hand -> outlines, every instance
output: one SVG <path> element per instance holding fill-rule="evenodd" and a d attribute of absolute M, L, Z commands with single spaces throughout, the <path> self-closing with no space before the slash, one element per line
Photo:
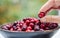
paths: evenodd
<path fill-rule="evenodd" d="M 43 5 L 39 11 L 38 17 L 39 16 L 41 18 L 45 16 L 49 10 L 50 11 L 52 9 L 60 9 L 60 0 L 48 0 L 46 4 Z"/>
<path fill-rule="evenodd" d="M 56 23 L 60 23 L 60 16 L 46 16 L 40 19 L 42 23 L 43 22 L 49 22 Z"/>

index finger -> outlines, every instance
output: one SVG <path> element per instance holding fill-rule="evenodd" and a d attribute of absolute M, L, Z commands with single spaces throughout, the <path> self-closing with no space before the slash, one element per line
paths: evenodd
<path fill-rule="evenodd" d="M 45 16 L 47 13 L 49 11 L 53 8 L 54 4 L 54 0 L 51 0 L 47 1 L 47 3 L 43 5 L 39 11 L 38 17 L 39 16 L 41 18 Z M 43 13 L 42 15 L 41 17 L 41 13 Z"/>

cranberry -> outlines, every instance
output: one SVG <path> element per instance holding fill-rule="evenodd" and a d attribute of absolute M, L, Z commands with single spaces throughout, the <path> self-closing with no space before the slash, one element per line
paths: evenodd
<path fill-rule="evenodd" d="M 28 21 L 27 19 L 25 23 L 30 23 L 29 19 Z"/>
<path fill-rule="evenodd" d="M 11 26 L 7 24 L 6 27 L 10 28 Z"/>
<path fill-rule="evenodd" d="M 20 26 L 19 22 L 17 25 L 18 26 Z"/>
<path fill-rule="evenodd" d="M 13 26 L 13 30 L 17 30 L 17 27 L 15 26 Z"/>
<path fill-rule="evenodd" d="M 27 27 L 27 31 L 28 29 L 31 30 L 33 29 L 31 28 L 33 27 L 29 26 Z"/>
<path fill-rule="evenodd" d="M 38 17 L 42 18 L 43 16 L 44 18 L 45 14 L 44 12 L 40 12 L 38 15 Z"/>
<path fill-rule="evenodd" d="M 24 23 L 22 20 L 18 25 L 18 26 L 22 28 L 22 27 Z"/>
<path fill-rule="evenodd" d="M 34 29 L 35 31 L 39 31 L 40 29 L 38 25 L 35 25 Z"/>
<path fill-rule="evenodd" d="M 7 26 L 2 26 L 2 29 L 8 30 Z"/>
<path fill-rule="evenodd" d="M 6 25 L 5 25 L 8 29 L 9 31 L 10 29 L 10 28 L 13 26 L 8 24 Z"/>
<path fill-rule="evenodd" d="M 27 27 L 27 25 L 25 23 L 22 28 L 22 31 L 26 31 Z"/>
<path fill-rule="evenodd" d="M 30 23 L 29 26 L 34 27 L 34 23 Z"/>
<path fill-rule="evenodd" d="M 59 26 L 58 25 L 57 23 L 53 23 L 53 24 L 55 28 Z"/>
<path fill-rule="evenodd" d="M 14 31 L 12 27 L 10 30 L 10 31 Z"/>
<path fill-rule="evenodd" d="M 21 31 L 21 29 L 18 25 L 17 27 L 17 31 Z"/>
<path fill-rule="evenodd" d="M 39 25 L 40 27 L 41 23 L 39 19 L 36 23 L 36 25 Z"/>
<path fill-rule="evenodd" d="M 21 31 L 21 28 L 18 28 L 17 31 Z"/>
<path fill-rule="evenodd" d="M 31 32 L 31 30 L 27 29 L 26 32 Z"/>
<path fill-rule="evenodd" d="M 30 22 L 31 21 L 27 20 L 25 22 L 27 25 L 28 26 Z"/>
<path fill-rule="evenodd" d="M 43 24 L 41 24 L 40 27 L 41 29 L 45 29 L 45 25 Z"/>
<path fill-rule="evenodd" d="M 29 21 L 32 23 L 36 22 L 32 19 L 32 20 Z"/>
<path fill-rule="evenodd" d="M 24 23 L 26 20 L 30 20 L 32 18 L 27 18 L 23 19 Z"/>
<path fill-rule="evenodd" d="M 18 29 L 21 27 L 17 26 Z"/>
<path fill-rule="evenodd" d="M 24 21 L 20 21 L 19 24 L 24 24 Z"/>
<path fill-rule="evenodd" d="M 38 20 L 39 19 L 33 18 L 33 19 L 36 23 Z"/>
<path fill-rule="evenodd" d="M 23 24 L 20 24 L 19 28 L 20 26 L 22 29 Z"/>
<path fill-rule="evenodd" d="M 51 29 L 57 28 L 58 24 L 56 23 L 51 23 L 49 27 Z"/>
<path fill-rule="evenodd" d="M 47 28 L 50 24 L 51 23 L 45 23 L 45 25 Z"/>

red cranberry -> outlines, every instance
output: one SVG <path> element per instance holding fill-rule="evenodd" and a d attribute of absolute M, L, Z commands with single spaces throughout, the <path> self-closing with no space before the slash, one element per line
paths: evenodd
<path fill-rule="evenodd" d="M 21 27 L 17 26 L 17 31 L 21 31 Z"/>
<path fill-rule="evenodd" d="M 38 25 L 35 25 L 34 29 L 35 31 L 39 31 L 40 29 Z"/>
<path fill-rule="evenodd" d="M 20 24 L 19 28 L 20 26 L 22 29 L 23 24 Z"/>
<path fill-rule="evenodd" d="M 24 24 L 24 21 L 20 21 L 19 24 Z"/>
<path fill-rule="evenodd" d="M 26 20 L 25 23 L 30 23 L 30 21 L 28 20 Z"/>
<path fill-rule="evenodd" d="M 39 19 L 36 23 L 36 25 L 39 25 L 40 27 L 41 23 Z"/>
<path fill-rule="evenodd" d="M 13 25 L 7 25 L 9 24 L 5 25 L 8 29 L 9 31 L 12 26 Z"/>
<path fill-rule="evenodd" d="M 27 27 L 27 25 L 25 23 L 22 28 L 22 31 L 26 31 Z"/>
<path fill-rule="evenodd" d="M 19 29 L 15 26 L 13 26 L 13 29 L 15 30 Z"/>
<path fill-rule="evenodd" d="M 45 25 L 47 28 L 50 24 L 51 23 L 46 23 Z"/>
<path fill-rule="evenodd" d="M 34 27 L 34 23 L 30 23 L 29 26 Z"/>
<path fill-rule="evenodd" d="M 59 26 L 58 25 L 57 23 L 53 23 L 53 24 L 55 28 Z"/>
<path fill-rule="evenodd" d="M 21 28 L 18 28 L 17 31 L 21 31 Z"/>
<path fill-rule="evenodd" d="M 38 20 L 39 19 L 33 18 L 33 19 L 36 23 Z"/>
<path fill-rule="evenodd" d="M 26 32 L 31 32 L 31 30 L 27 29 Z"/>
<path fill-rule="evenodd" d="M 58 24 L 56 23 L 51 23 L 49 27 L 51 29 L 57 28 Z"/>
<path fill-rule="evenodd" d="M 30 22 L 31 21 L 27 20 L 25 22 L 28 26 Z"/>
<path fill-rule="evenodd" d="M 34 20 L 30 20 L 31 24 L 32 23 L 36 22 Z"/>
<path fill-rule="evenodd" d="M 33 29 L 31 28 L 33 27 L 29 26 L 27 27 L 27 31 L 28 29 L 31 30 Z"/>
<path fill-rule="evenodd" d="M 43 16 L 44 18 L 45 14 L 44 12 L 40 12 L 38 15 L 38 17 L 42 18 Z"/>
<path fill-rule="evenodd" d="M 32 18 L 27 18 L 23 19 L 24 23 L 26 20 L 30 20 Z"/>
<path fill-rule="evenodd" d="M 20 24 L 17 24 L 17 26 L 20 26 Z"/>
<path fill-rule="evenodd" d="M 14 29 L 12 28 L 10 28 L 10 31 L 14 31 Z"/>
<path fill-rule="evenodd" d="M 43 24 L 41 24 L 40 27 L 41 29 L 45 29 L 45 25 Z"/>
<path fill-rule="evenodd" d="M 7 26 L 2 26 L 2 29 L 8 30 Z"/>
<path fill-rule="evenodd" d="M 18 29 L 21 27 L 17 26 Z"/>
<path fill-rule="evenodd" d="M 8 28 L 12 26 L 7 24 L 6 27 L 8 27 Z"/>
<path fill-rule="evenodd" d="M 22 29 L 22 27 L 24 23 L 25 22 L 21 21 L 18 26 L 20 26 Z"/>

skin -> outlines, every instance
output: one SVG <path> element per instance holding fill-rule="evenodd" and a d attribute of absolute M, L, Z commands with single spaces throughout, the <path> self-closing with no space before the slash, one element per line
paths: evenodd
<path fill-rule="evenodd" d="M 42 23 L 43 22 L 49 22 L 56 23 L 60 23 L 60 16 L 55 16 L 51 15 L 53 16 L 46 16 L 40 19 Z M 57 18 L 58 18 L 58 19 L 57 20 Z"/>
<path fill-rule="evenodd" d="M 48 0 L 41 8 L 39 11 L 40 12 L 38 13 L 43 12 L 46 14 L 52 9 L 60 9 L 60 0 Z M 60 16 L 46 16 L 42 18 L 41 17 L 41 21 L 46 22 L 53 22 L 60 23 Z M 57 18 L 58 18 L 58 19 L 57 20 Z"/>

